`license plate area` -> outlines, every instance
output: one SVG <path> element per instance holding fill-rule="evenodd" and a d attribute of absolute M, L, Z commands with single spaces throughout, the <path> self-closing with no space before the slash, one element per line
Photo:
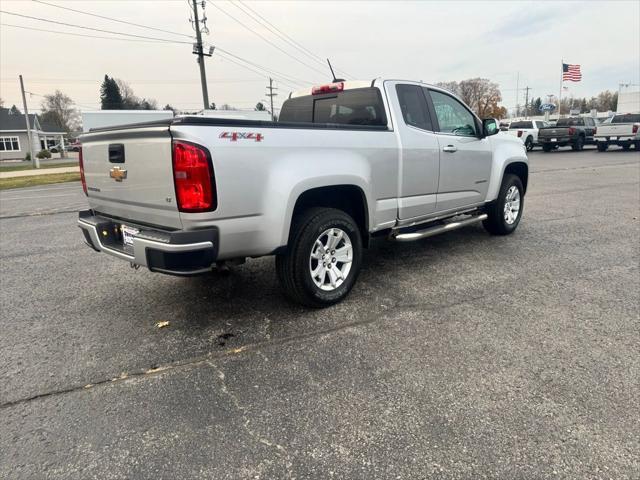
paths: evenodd
<path fill-rule="evenodd" d="M 141 231 L 136 228 L 123 224 L 121 224 L 120 231 L 121 231 L 123 244 L 125 246 L 133 246 L 134 237 Z"/>
<path fill-rule="evenodd" d="M 616 140 L 619 138 L 616 136 L 612 136 L 611 135 L 610 140 Z"/>
<path fill-rule="evenodd" d="M 557 138 L 551 138 L 551 142 L 557 142 Z"/>

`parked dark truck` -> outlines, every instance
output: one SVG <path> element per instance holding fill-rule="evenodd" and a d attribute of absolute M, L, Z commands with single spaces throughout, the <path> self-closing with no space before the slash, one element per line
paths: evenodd
<path fill-rule="evenodd" d="M 595 120 L 589 117 L 570 117 L 568 118 L 561 118 L 557 121 L 556 126 L 541 128 L 538 133 L 538 142 L 541 144 L 544 151 L 548 152 L 555 148 L 569 146 L 576 151 L 582 150 L 585 144 L 593 144 L 596 127 Z"/>

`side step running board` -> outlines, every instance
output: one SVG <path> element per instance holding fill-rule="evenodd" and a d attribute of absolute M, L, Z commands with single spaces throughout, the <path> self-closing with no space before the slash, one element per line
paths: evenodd
<path fill-rule="evenodd" d="M 450 222 L 445 224 L 436 225 L 419 231 L 408 233 L 400 233 L 394 237 L 396 241 L 407 242 L 414 241 L 433 236 L 460 228 L 469 225 L 482 221 L 487 219 L 488 215 L 483 213 L 479 215 L 457 221 Z"/>

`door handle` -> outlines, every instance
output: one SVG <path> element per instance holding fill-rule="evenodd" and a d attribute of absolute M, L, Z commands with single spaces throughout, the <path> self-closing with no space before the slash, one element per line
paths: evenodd
<path fill-rule="evenodd" d="M 452 145 L 448 145 L 444 147 L 442 149 L 444 152 L 453 153 L 457 151 L 457 147 L 456 147 Z"/>

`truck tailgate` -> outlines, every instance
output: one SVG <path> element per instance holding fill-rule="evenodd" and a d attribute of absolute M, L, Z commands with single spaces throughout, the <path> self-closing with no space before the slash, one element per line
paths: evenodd
<path fill-rule="evenodd" d="M 538 134 L 539 138 L 546 138 L 569 137 L 569 127 L 552 127 L 550 128 L 546 128 L 540 129 Z"/>
<path fill-rule="evenodd" d="M 598 126 L 596 136 L 601 137 L 605 136 L 608 137 L 630 136 L 635 135 L 632 133 L 633 125 L 631 124 L 609 124 Z"/>
<path fill-rule="evenodd" d="M 84 169 L 90 207 L 96 212 L 136 222 L 170 228 L 181 228 L 182 224 L 175 198 L 172 159 L 172 142 L 168 124 L 160 126 L 142 126 L 133 128 L 113 129 L 89 133 L 81 137 Z"/>

